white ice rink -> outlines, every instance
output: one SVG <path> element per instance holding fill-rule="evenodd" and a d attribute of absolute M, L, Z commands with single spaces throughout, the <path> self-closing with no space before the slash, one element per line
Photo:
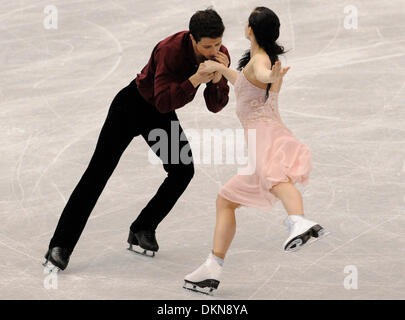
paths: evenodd
<path fill-rule="evenodd" d="M 159 0 L 149 1 L 111 0 L 1 1 L 0 22 L 0 299 L 355 299 L 405 299 L 405 0 L 350 0 L 209 1 Z M 172 33 L 187 29 L 189 19 L 194 12 L 212 5 L 223 18 L 226 29 L 223 42 L 230 52 L 233 68 L 249 43 L 243 36 L 244 25 L 251 10 L 258 5 L 268 6 L 280 16 L 281 24 L 279 43 L 291 51 L 281 60 L 291 67 L 280 93 L 280 110 L 283 120 L 296 136 L 312 149 L 313 168 L 309 185 L 302 189 L 306 216 L 322 224 L 331 232 L 330 236 L 296 253 L 286 254 L 280 249 L 288 233 L 282 223 L 285 213 L 280 201 L 271 213 L 249 208 L 237 211 L 237 233 L 226 260 L 222 282 L 214 298 L 202 296 L 182 289 L 183 277 L 204 261 L 211 248 L 215 216 L 215 199 L 221 185 L 236 173 L 238 165 L 195 164 L 196 173 L 191 183 L 172 211 L 156 230 L 160 249 L 155 259 L 133 255 L 125 249 L 129 226 L 156 191 L 166 175 L 162 167 L 149 164 L 147 156 L 148 148 L 141 137 L 135 138 L 129 146 L 99 200 L 65 271 L 58 276 L 57 289 L 44 286 L 43 257 L 64 205 L 88 164 L 111 102 L 117 92 L 131 81 L 147 62 L 156 43 Z M 176 112 L 184 129 L 241 129 L 235 113 L 235 98 L 232 87 L 228 106 L 218 114 L 210 113 L 205 106 L 200 87 L 195 100 Z M 43 22 L 47 15 L 43 10 L 49 5 L 55 5 L 58 13 L 57 29 L 45 29 Z M 345 277 L 357 275 L 346 266 L 357 268 L 358 289 L 347 289 L 344 285 Z M 358 28 L 345 28 L 345 19 L 354 8 L 358 11 Z"/>

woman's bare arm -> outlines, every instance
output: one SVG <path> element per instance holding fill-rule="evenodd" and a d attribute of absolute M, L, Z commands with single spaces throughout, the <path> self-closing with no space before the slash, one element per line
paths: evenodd
<path fill-rule="evenodd" d="M 237 71 L 224 66 L 223 64 L 222 67 L 219 68 L 218 72 L 219 72 L 233 85 L 234 85 L 239 74 L 239 72 Z"/>
<path fill-rule="evenodd" d="M 252 65 L 254 74 L 257 80 L 263 83 L 272 83 L 276 82 L 286 74 L 290 67 L 285 68 L 281 68 L 281 62 L 277 61 L 272 67 L 269 57 L 264 55 L 258 55 L 253 58 Z"/>
<path fill-rule="evenodd" d="M 212 72 L 218 72 L 222 74 L 226 79 L 234 85 L 238 76 L 239 72 L 236 71 L 231 69 L 220 63 L 210 60 L 208 60 L 203 63 L 203 72 L 211 73 Z"/>

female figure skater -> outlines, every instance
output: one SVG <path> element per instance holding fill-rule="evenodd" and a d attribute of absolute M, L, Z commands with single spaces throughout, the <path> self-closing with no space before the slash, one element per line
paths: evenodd
<path fill-rule="evenodd" d="M 298 141 L 281 120 L 278 110 L 278 96 L 284 75 L 288 72 L 289 68 L 282 68 L 277 55 L 284 53 L 284 48 L 277 44 L 280 24 L 278 17 L 273 11 L 265 7 L 257 7 L 250 15 L 248 24 L 245 28 L 245 36 L 251 41 L 251 47 L 239 61 L 238 72 L 230 69 L 214 61 L 205 61 L 206 72 L 219 72 L 234 85 L 237 103 L 237 114 L 245 130 L 245 139 L 249 128 L 256 131 L 255 173 L 248 175 L 237 175 L 230 179 L 221 189 L 216 201 L 217 216 L 213 242 L 213 249 L 208 258 L 199 268 L 185 277 L 184 288 L 209 294 L 218 287 L 224 259 L 236 231 L 235 210 L 241 206 L 255 207 L 269 211 L 279 198 L 288 214 L 286 221 L 290 234 L 283 246 L 285 251 L 294 251 L 298 249 L 312 238 L 317 238 L 325 234 L 324 229 L 318 224 L 305 218 L 301 193 L 294 187 L 295 182 L 307 185 L 311 168 L 310 148 Z M 205 292 L 204 288 L 208 288 L 210 292 Z"/>

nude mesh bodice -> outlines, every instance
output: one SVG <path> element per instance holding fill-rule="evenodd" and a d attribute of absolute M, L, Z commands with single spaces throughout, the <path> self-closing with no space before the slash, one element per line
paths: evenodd
<path fill-rule="evenodd" d="M 251 121 L 263 120 L 276 125 L 280 125 L 285 126 L 281 119 L 278 108 L 278 92 L 269 91 L 269 96 L 265 102 L 265 96 L 266 90 L 255 86 L 249 82 L 241 70 L 235 83 L 235 92 L 237 105 L 236 106 L 236 112 L 240 121 L 245 128 Z"/>

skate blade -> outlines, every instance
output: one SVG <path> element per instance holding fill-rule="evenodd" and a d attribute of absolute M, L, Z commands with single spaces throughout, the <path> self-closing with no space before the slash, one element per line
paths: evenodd
<path fill-rule="evenodd" d="M 213 292 L 215 289 L 216 288 L 208 287 L 202 288 L 198 286 L 195 284 L 185 281 L 184 285 L 183 286 L 184 289 L 198 293 L 207 295 L 212 296 L 213 296 Z"/>
<path fill-rule="evenodd" d="M 287 252 L 295 252 L 299 250 L 303 245 L 303 242 L 301 238 L 297 238 L 299 239 L 296 239 L 291 242 L 290 243 L 285 250 Z"/>
<path fill-rule="evenodd" d="M 134 249 L 132 245 L 130 245 L 130 246 L 127 250 L 135 253 L 140 255 L 152 258 L 155 257 L 155 253 L 156 252 L 144 249 L 143 249 L 139 247 L 141 249 L 139 249 L 140 251 Z"/>
<path fill-rule="evenodd" d="M 60 268 L 52 264 L 51 262 L 47 261 L 42 264 L 44 267 L 43 273 L 45 274 L 58 273 L 59 273 L 60 269 Z"/>
<path fill-rule="evenodd" d="M 325 237 L 331 233 L 327 231 L 322 227 L 318 225 L 317 225 L 316 225 L 306 232 L 297 237 L 289 243 L 285 249 L 285 252 L 295 252 L 301 249 L 304 245 L 306 246 L 310 246 L 317 241 Z"/>
<path fill-rule="evenodd" d="M 324 229 L 323 229 L 318 233 L 318 237 L 312 237 L 308 240 L 307 245 L 307 246 L 311 246 L 312 245 L 319 240 L 324 238 L 328 236 L 331 233 L 329 232 Z"/>

